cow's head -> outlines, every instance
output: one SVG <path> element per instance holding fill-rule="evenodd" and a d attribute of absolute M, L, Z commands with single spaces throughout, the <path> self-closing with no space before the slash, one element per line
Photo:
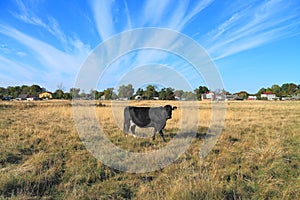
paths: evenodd
<path fill-rule="evenodd" d="M 172 107 L 171 105 L 168 105 L 164 106 L 164 107 L 166 111 L 166 119 L 171 119 L 172 117 L 172 110 L 174 110 L 178 108 L 176 106 Z"/>

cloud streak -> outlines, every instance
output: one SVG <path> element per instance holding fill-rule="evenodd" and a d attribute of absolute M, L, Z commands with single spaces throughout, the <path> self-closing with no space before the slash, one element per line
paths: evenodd
<path fill-rule="evenodd" d="M 0 67 L 1 81 L 0 83 L 2 86 L 8 84 L 8 82 L 13 83 L 19 83 L 23 84 L 22 81 L 27 82 L 32 82 L 32 79 L 37 78 L 36 76 L 42 76 L 45 74 L 44 73 L 28 65 L 15 61 L 13 61 L 4 57 L 0 55 Z M 6 82 L 1 82 L 4 80 Z"/>
<path fill-rule="evenodd" d="M 105 40 L 116 33 L 128 30 L 132 28 L 156 27 L 161 28 L 170 28 L 179 32 L 183 30 L 194 17 L 211 4 L 214 0 L 190 1 L 180 1 L 178 4 L 174 5 L 174 1 L 168 0 L 161 1 L 159 0 L 153 0 L 149 1 L 145 1 L 145 3 L 142 7 L 141 11 L 134 10 L 136 19 L 134 25 L 131 22 L 131 14 L 125 0 L 124 7 L 126 18 L 122 30 L 117 30 L 117 28 L 114 24 L 115 17 L 123 16 L 116 13 L 117 8 L 113 1 L 93 1 L 91 5 L 98 32 L 102 40 Z M 126 59 L 122 59 L 122 61 L 115 63 L 114 68 L 118 69 L 117 65 L 123 66 L 137 66 L 148 63 L 152 63 L 163 62 L 168 58 L 167 54 L 160 51 L 136 51 L 136 52 L 134 57 L 130 56 Z M 171 37 L 162 38 L 159 36 L 145 36 L 145 38 L 137 38 L 135 39 L 147 46 L 147 44 L 159 44 L 156 46 L 169 46 L 172 50 L 172 45 L 176 43 L 177 37 Z M 122 50 L 122 41 L 119 46 Z"/>
<path fill-rule="evenodd" d="M 157 0 L 153 0 L 149 1 L 146 1 L 143 11 L 143 16 L 142 25 L 151 26 L 170 28 L 178 31 L 182 31 L 194 17 L 207 7 L 210 6 L 213 0 L 192 1 L 179 1 L 174 7 L 174 1 L 168 0 L 163 1 Z"/>
<path fill-rule="evenodd" d="M 297 34 L 297 30 L 292 28 L 299 26 L 299 14 L 294 10 L 290 10 L 291 6 L 285 1 L 276 0 L 274 1 L 269 1 L 253 6 L 249 6 L 240 11 L 236 12 L 216 28 L 207 34 L 199 38 L 199 41 L 204 45 L 215 60 L 221 59 L 234 54 L 250 49 L 254 48 L 272 41 Z"/>
<path fill-rule="evenodd" d="M 13 28 L 8 26 L 0 25 L 0 33 L 12 38 L 32 51 L 34 56 L 42 66 L 37 70 L 41 72 L 46 72 L 45 76 L 50 80 L 56 79 L 63 80 L 65 76 L 70 76 L 74 77 L 79 68 L 81 64 L 84 60 L 90 50 L 87 47 L 83 46 L 82 42 L 78 40 L 73 42 L 77 45 L 78 49 L 71 53 L 68 53 L 60 50 L 45 42 L 39 40 L 23 33 Z M 8 62 L 9 61 L 3 59 L 0 61 L 6 61 L 1 65 L 10 64 L 6 66 L 15 66 L 20 64 L 12 61 Z M 22 71 L 20 67 L 17 71 Z M 25 65 L 19 65 L 26 67 L 29 65 L 23 66 Z M 28 69 L 24 69 L 25 71 Z"/>
<path fill-rule="evenodd" d="M 14 2 L 4 3 L 3 11 L 0 15 L 0 39 L 4 41 L 0 45 L 0 63 L 1 77 L 7 76 L 7 80 L 13 80 L 13 75 L 5 67 L 14 69 L 20 73 L 15 76 L 22 80 L 21 73 L 24 74 L 24 80 L 31 79 L 35 80 L 37 76 L 30 76 L 30 72 L 43 75 L 44 79 L 50 81 L 56 79 L 60 82 L 65 82 L 67 76 L 70 86 L 81 64 L 87 57 L 93 47 L 119 33 L 133 29 L 152 27 L 171 29 L 189 35 L 205 48 L 214 60 L 220 60 L 274 41 L 299 35 L 300 19 L 299 2 L 291 0 L 266 0 L 262 1 L 256 0 L 248 2 L 239 0 L 233 3 L 228 0 L 223 1 L 205 0 L 194 1 L 190 0 L 183 1 L 159 0 L 139 1 L 117 0 L 92 0 L 88 3 L 80 1 L 76 3 L 62 2 L 57 8 L 55 3 L 39 1 L 25 1 L 18 0 Z M 125 55 L 111 67 L 111 75 L 125 73 L 138 66 L 156 63 L 170 66 L 184 74 L 188 75 L 193 73 L 166 52 L 151 50 L 145 51 L 136 51 L 130 55 Z M 169 49 L 176 48 L 178 37 L 172 36 L 149 35 L 145 34 L 143 38 L 132 39 L 132 43 L 139 42 L 146 46 L 150 44 L 163 46 Z M 132 45 L 121 40 L 114 46 L 114 51 L 118 52 L 127 45 Z M 58 7 L 67 13 L 57 12 Z M 80 11 L 81 15 L 75 14 L 75 11 Z"/>
<path fill-rule="evenodd" d="M 15 11 L 12 12 L 12 15 L 16 18 L 24 22 L 25 23 L 41 27 L 60 40 L 63 44 L 67 44 L 67 38 L 65 34 L 61 30 L 58 23 L 54 18 L 50 17 L 48 17 L 48 21 L 46 22 L 44 21 L 33 12 L 30 5 L 25 5 L 23 1 L 17 0 L 16 3 L 19 10 L 19 12 Z"/>
<path fill-rule="evenodd" d="M 99 35 L 103 42 L 104 39 L 105 40 L 111 36 L 115 33 L 115 28 L 114 30 L 112 11 L 113 1 L 109 0 L 105 1 L 101 1 L 93 0 L 91 6 L 93 12 L 95 23 L 96 21 L 96 26 Z"/>

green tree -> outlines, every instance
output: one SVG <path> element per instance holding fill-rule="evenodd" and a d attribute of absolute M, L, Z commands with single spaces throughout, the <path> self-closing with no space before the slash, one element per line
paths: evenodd
<path fill-rule="evenodd" d="M 262 88 L 256 93 L 257 99 L 261 99 L 261 94 L 265 93 L 266 91 L 266 89 L 264 88 Z"/>
<path fill-rule="evenodd" d="M 149 85 L 146 87 L 146 91 L 144 93 L 144 97 L 145 95 L 146 99 L 150 100 L 154 98 L 156 96 L 158 96 L 158 92 L 156 91 L 155 86 L 151 85 Z"/>
<path fill-rule="evenodd" d="M 56 99 L 63 99 L 64 97 L 64 93 L 61 89 L 57 89 L 53 94 L 53 98 Z"/>
<path fill-rule="evenodd" d="M 70 100 L 72 99 L 72 94 L 69 92 L 67 92 L 63 94 L 63 99 Z"/>
<path fill-rule="evenodd" d="M 5 96 L 13 96 L 13 95 L 15 92 L 15 88 L 12 86 L 8 86 L 10 87 L 7 87 Z"/>
<path fill-rule="evenodd" d="M 104 95 L 106 100 L 111 100 L 113 97 L 113 92 L 114 88 L 108 88 L 103 91 L 103 95 Z"/>
<path fill-rule="evenodd" d="M 119 98 L 131 98 L 133 96 L 134 92 L 134 90 L 132 84 L 128 84 L 127 86 L 123 85 L 120 86 L 118 90 L 118 94 Z"/>
<path fill-rule="evenodd" d="M 81 90 L 83 91 L 79 94 L 80 98 L 84 99 L 88 98 L 89 95 L 83 90 Z"/>
<path fill-rule="evenodd" d="M 35 84 L 29 87 L 29 94 L 34 96 L 38 96 L 39 93 L 44 92 L 44 89 L 42 88 L 38 85 L 35 85 Z"/>
<path fill-rule="evenodd" d="M 241 91 L 237 93 L 234 93 L 241 98 L 243 99 L 247 99 L 249 95 L 246 91 Z"/>
<path fill-rule="evenodd" d="M 174 90 L 173 88 L 168 87 L 166 90 L 166 100 L 174 100 L 175 99 Z"/>
<path fill-rule="evenodd" d="M 159 91 L 159 99 L 162 100 L 166 100 L 166 90 L 167 89 L 163 88 Z"/>
<path fill-rule="evenodd" d="M 281 92 L 282 90 L 281 94 L 282 92 L 282 96 L 288 96 L 288 90 L 289 84 L 288 83 L 284 83 L 281 87 Z"/>
<path fill-rule="evenodd" d="M 15 91 L 13 95 L 11 95 L 15 98 L 17 98 L 21 93 L 21 87 L 20 86 L 16 86 L 15 89 Z"/>
<path fill-rule="evenodd" d="M 0 87 L 0 98 L 3 98 L 5 96 L 6 90 L 4 87 Z"/>
<path fill-rule="evenodd" d="M 297 86 L 298 87 L 296 84 L 292 83 L 285 83 L 281 86 L 282 96 L 290 96 L 294 94 L 297 90 Z"/>
<path fill-rule="evenodd" d="M 206 93 L 209 92 L 208 88 L 205 86 L 200 86 L 194 90 L 196 95 L 197 100 L 200 100 L 201 99 L 201 95 Z"/>
<path fill-rule="evenodd" d="M 79 98 L 80 97 L 79 92 L 80 94 L 80 89 L 78 88 L 70 88 L 70 92 L 69 93 L 71 94 L 72 98 Z"/>
<path fill-rule="evenodd" d="M 196 94 L 190 91 L 185 91 L 182 96 L 182 99 L 187 100 L 196 100 Z"/>
<path fill-rule="evenodd" d="M 29 94 L 29 87 L 26 85 L 22 85 L 21 88 L 21 94 Z"/>
<path fill-rule="evenodd" d="M 290 83 L 288 87 L 288 95 L 290 95 L 294 94 L 297 89 L 297 85 L 293 83 Z"/>
<path fill-rule="evenodd" d="M 104 94 L 103 90 L 102 92 L 96 91 L 95 94 L 94 98 L 97 100 L 99 100 Z"/>
<path fill-rule="evenodd" d="M 295 90 L 295 95 L 300 94 L 300 85 L 298 85 L 296 91 Z"/>
<path fill-rule="evenodd" d="M 175 90 L 174 93 L 174 95 L 180 98 L 182 98 L 182 96 L 184 93 L 184 91 L 182 90 Z"/>
<path fill-rule="evenodd" d="M 142 97 L 144 93 L 144 90 L 142 88 L 138 88 L 134 96 L 138 96 L 138 95 Z"/>
<path fill-rule="evenodd" d="M 277 97 L 281 97 L 282 95 L 281 91 L 281 87 L 279 85 L 275 84 L 271 87 L 272 93 L 274 93 Z"/>

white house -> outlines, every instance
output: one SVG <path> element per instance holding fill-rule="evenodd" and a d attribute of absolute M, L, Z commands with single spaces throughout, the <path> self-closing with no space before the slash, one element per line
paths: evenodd
<path fill-rule="evenodd" d="M 261 95 L 262 100 L 263 99 L 272 100 L 276 100 L 277 99 L 276 95 L 270 92 L 266 92 L 262 94 Z"/>
<path fill-rule="evenodd" d="M 176 96 L 175 95 L 175 100 L 180 101 L 182 99 L 180 97 Z"/>
<path fill-rule="evenodd" d="M 135 100 L 141 100 L 142 98 L 142 96 L 140 95 L 136 95 L 135 98 Z"/>
<path fill-rule="evenodd" d="M 28 101 L 34 101 L 39 99 L 35 96 L 31 95 L 30 95 L 25 99 Z"/>
<path fill-rule="evenodd" d="M 105 100 L 105 95 L 102 95 L 100 98 L 100 100 Z"/>
<path fill-rule="evenodd" d="M 247 99 L 248 100 L 257 100 L 257 96 L 251 95 L 249 95 Z"/>
<path fill-rule="evenodd" d="M 201 100 L 215 100 L 216 97 L 214 93 L 212 92 L 207 92 L 209 93 L 201 94 Z"/>

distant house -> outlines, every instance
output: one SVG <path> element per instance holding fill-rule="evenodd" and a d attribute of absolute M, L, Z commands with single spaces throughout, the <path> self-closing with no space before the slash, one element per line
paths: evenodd
<path fill-rule="evenodd" d="M 15 99 L 18 100 L 23 100 L 32 101 L 37 100 L 39 99 L 35 96 L 26 94 L 22 94 L 20 95 Z"/>
<path fill-rule="evenodd" d="M 180 101 L 181 99 L 181 97 L 177 96 L 173 97 L 176 99 L 174 100 Z"/>
<path fill-rule="evenodd" d="M 18 100 L 27 100 L 27 99 L 29 95 L 27 94 L 21 94 L 15 99 Z"/>
<path fill-rule="evenodd" d="M 238 100 L 242 100 L 244 99 L 239 96 L 235 94 L 231 95 L 226 95 L 226 100 L 229 101 Z"/>
<path fill-rule="evenodd" d="M 102 95 L 100 98 L 100 100 L 105 100 L 105 95 Z"/>
<path fill-rule="evenodd" d="M 282 97 L 281 99 L 282 101 L 293 100 L 293 98 L 291 97 Z"/>
<path fill-rule="evenodd" d="M 125 97 L 121 98 L 119 98 L 116 100 L 127 101 L 131 98 Z"/>
<path fill-rule="evenodd" d="M 53 98 L 53 94 L 50 92 L 43 92 L 41 93 L 37 96 L 41 99 L 52 99 Z"/>
<path fill-rule="evenodd" d="M 293 96 L 292 95 L 292 100 L 300 100 L 300 94 L 298 94 Z"/>
<path fill-rule="evenodd" d="M 213 92 L 206 92 L 208 93 L 201 94 L 201 100 L 204 101 L 208 101 L 206 100 L 210 101 L 208 100 L 212 101 L 215 100 L 216 96 Z"/>
<path fill-rule="evenodd" d="M 141 100 L 142 98 L 142 96 L 140 95 L 136 95 L 135 98 L 135 100 Z"/>
<path fill-rule="evenodd" d="M 257 100 L 257 96 L 249 95 L 251 96 L 248 96 L 247 100 Z"/>
<path fill-rule="evenodd" d="M 36 96 L 30 95 L 26 98 L 27 101 L 31 101 L 38 100 L 38 98 Z"/>
<path fill-rule="evenodd" d="M 270 92 L 266 92 L 262 94 L 261 95 L 261 99 L 272 100 L 276 100 L 277 99 L 276 95 Z"/>

